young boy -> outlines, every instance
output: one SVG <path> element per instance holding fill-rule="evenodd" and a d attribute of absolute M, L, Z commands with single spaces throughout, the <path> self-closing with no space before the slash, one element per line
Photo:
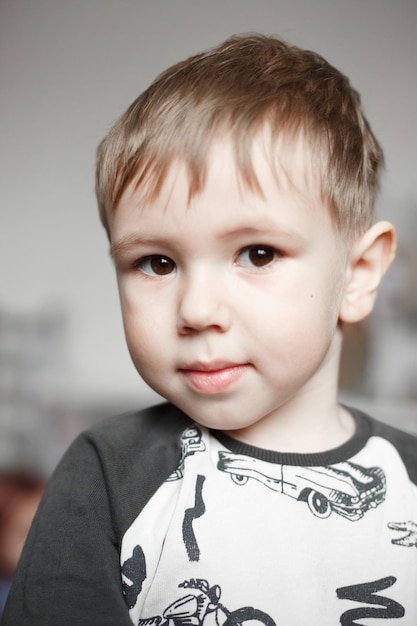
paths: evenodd
<path fill-rule="evenodd" d="M 240 36 L 168 69 L 129 107 L 98 148 L 97 196 L 116 269 L 128 347 L 139 374 L 168 402 L 141 412 L 105 421 L 77 438 L 53 476 L 32 528 L 9 599 L 3 626 L 158 625 L 235 625 L 253 621 L 270 626 L 402 623 L 409 626 L 417 624 L 417 439 L 336 402 L 343 324 L 359 322 L 371 312 L 379 283 L 395 254 L 395 232 L 388 222 L 371 223 L 383 158 L 382 151 L 361 111 L 359 97 L 342 74 L 317 55 L 267 36 Z"/>

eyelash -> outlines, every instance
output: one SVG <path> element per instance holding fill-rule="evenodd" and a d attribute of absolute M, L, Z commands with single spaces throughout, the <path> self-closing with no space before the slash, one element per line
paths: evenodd
<path fill-rule="evenodd" d="M 245 247 L 240 250 L 236 257 L 235 264 L 245 268 L 261 270 L 269 266 L 282 257 L 282 253 L 271 246 L 260 244 L 254 244 Z M 167 256 L 154 254 L 143 257 L 135 261 L 133 268 L 137 269 L 147 276 L 166 276 L 176 272 L 177 267 L 174 261 Z"/>

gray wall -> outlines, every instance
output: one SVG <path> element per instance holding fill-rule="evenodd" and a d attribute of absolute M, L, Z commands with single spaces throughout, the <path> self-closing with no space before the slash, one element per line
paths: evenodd
<path fill-rule="evenodd" d="M 107 242 L 98 220 L 93 192 L 94 148 L 111 124 L 160 70 L 182 58 L 219 42 L 231 34 L 252 31 L 277 34 L 297 44 L 314 49 L 349 75 L 362 96 L 366 111 L 387 155 L 387 171 L 378 214 L 395 222 L 400 232 L 400 244 L 408 251 L 410 237 L 415 238 L 417 195 L 416 183 L 417 37 L 417 3 L 412 0 L 195 0 L 2 0 L 0 4 L 0 75 L 1 79 L 0 120 L 1 223 L 0 230 L 0 310 L 13 317 L 54 310 L 63 311 L 67 324 L 62 335 L 62 351 L 52 367 L 48 394 L 63 394 L 78 401 L 104 401 L 108 398 L 149 398 L 130 362 L 124 343 L 114 275 L 107 251 Z M 391 381 L 394 374 L 387 366 L 376 381 L 376 394 L 385 377 Z"/>

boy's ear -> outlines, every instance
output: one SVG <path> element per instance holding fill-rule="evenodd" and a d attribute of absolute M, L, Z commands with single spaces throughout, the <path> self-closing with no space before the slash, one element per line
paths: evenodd
<path fill-rule="evenodd" d="M 355 244 L 351 252 L 344 295 L 339 315 L 339 319 L 344 322 L 351 323 L 359 322 L 372 312 L 374 305 L 378 288 L 382 278 L 394 259 L 396 251 L 397 242 L 395 228 L 388 222 L 382 221 L 373 225 Z"/>

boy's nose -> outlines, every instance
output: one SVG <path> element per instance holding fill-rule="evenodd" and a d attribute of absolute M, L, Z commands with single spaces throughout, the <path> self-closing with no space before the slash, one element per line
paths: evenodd
<path fill-rule="evenodd" d="M 205 330 L 211 328 L 220 332 L 226 332 L 230 326 L 231 320 L 231 312 L 228 303 L 227 291 L 224 285 L 214 278 L 201 273 L 195 276 L 186 278 L 181 286 L 178 305 L 178 310 L 177 327 L 180 334 L 188 334 Z"/>

